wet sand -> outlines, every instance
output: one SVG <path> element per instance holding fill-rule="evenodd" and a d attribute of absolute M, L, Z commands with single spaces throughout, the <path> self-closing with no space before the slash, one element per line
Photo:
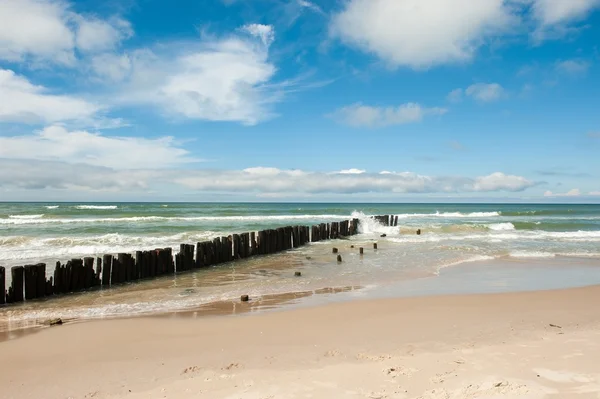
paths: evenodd
<path fill-rule="evenodd" d="M 597 398 L 600 391 L 600 314 L 597 310 L 600 302 L 600 285 L 585 288 L 492 294 L 430 295 L 425 288 L 414 297 L 358 300 L 297 308 L 283 307 L 284 311 L 251 313 L 233 317 L 198 317 L 200 313 L 190 312 L 168 316 L 96 321 L 52 327 L 38 333 L 0 343 L 0 397 L 5 398 L 273 398 L 484 398 L 500 397 L 555 398 Z M 465 265 L 436 279 L 424 279 L 414 285 L 435 284 L 451 288 L 453 278 L 464 283 L 459 286 L 480 285 L 486 280 L 497 281 L 500 274 L 515 276 L 513 272 L 492 267 L 487 270 Z M 354 294 L 347 292 L 329 296 L 333 298 Z M 540 264 L 547 276 L 549 269 Z"/>

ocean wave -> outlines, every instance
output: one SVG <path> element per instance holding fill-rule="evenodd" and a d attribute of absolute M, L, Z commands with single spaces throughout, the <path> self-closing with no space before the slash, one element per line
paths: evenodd
<path fill-rule="evenodd" d="M 175 216 L 171 217 L 157 216 L 116 217 L 106 218 L 56 218 L 34 219 L 0 219 L 0 224 L 44 224 L 53 223 L 57 224 L 78 223 L 114 223 L 137 222 L 169 222 L 174 221 L 189 222 L 198 221 L 229 222 L 233 221 L 246 222 L 281 221 L 308 220 L 330 221 L 346 219 L 350 216 L 336 215 L 259 215 L 237 216 L 211 216 L 181 217 Z"/>
<path fill-rule="evenodd" d="M 66 259 L 76 256 L 124 253 L 132 253 L 138 250 L 147 250 L 155 248 L 171 247 L 176 254 L 181 243 L 186 243 L 190 244 L 215 238 L 222 235 L 212 231 L 196 231 L 160 236 L 150 236 L 130 235 L 114 233 L 92 236 L 68 237 L 39 238 L 24 236 L 0 237 L 0 248 L 3 260 L 10 261 L 30 259 L 42 260 L 47 259 Z"/>
<path fill-rule="evenodd" d="M 40 219 L 44 217 L 44 214 L 37 214 L 33 215 L 8 215 L 9 219 L 24 220 L 29 220 Z"/>
<path fill-rule="evenodd" d="M 514 251 L 509 254 L 510 257 L 517 258 L 552 258 L 556 257 L 557 254 L 549 252 L 533 251 Z"/>
<path fill-rule="evenodd" d="M 496 259 L 495 257 L 486 255 L 476 255 L 471 257 L 458 260 L 451 261 L 437 266 L 437 272 L 439 273 L 441 269 L 442 269 L 466 263 L 478 262 L 483 261 L 492 260 Z"/>
<path fill-rule="evenodd" d="M 74 207 L 77 209 L 84 210 L 111 210 L 118 209 L 118 205 L 78 205 Z"/>
<path fill-rule="evenodd" d="M 393 216 L 398 216 L 398 219 L 421 218 L 479 218 L 496 217 L 501 216 L 499 212 L 494 211 L 492 212 L 473 212 L 469 213 L 453 212 L 447 212 L 425 213 L 399 214 Z"/>
<path fill-rule="evenodd" d="M 506 223 L 502 223 L 490 224 L 486 226 L 491 230 L 496 231 L 506 231 L 515 230 L 515 225 L 512 223 L 508 222 Z"/>
<path fill-rule="evenodd" d="M 57 205 L 53 205 L 51 206 L 45 206 L 46 209 L 56 209 L 60 207 Z"/>

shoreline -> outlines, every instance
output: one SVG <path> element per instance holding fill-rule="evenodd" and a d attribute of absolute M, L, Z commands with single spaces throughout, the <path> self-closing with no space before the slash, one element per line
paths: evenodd
<path fill-rule="evenodd" d="M 124 319 L 185 317 L 217 317 L 231 315 L 235 316 L 251 313 L 285 312 L 296 309 L 321 307 L 334 303 L 415 297 L 436 297 L 450 295 L 464 295 L 546 291 L 600 285 L 600 263 L 593 258 L 511 259 L 506 258 L 463 263 L 441 268 L 438 274 L 426 275 L 421 274 L 376 286 L 340 286 L 298 291 L 264 294 L 251 297 L 249 302 L 243 303 L 238 299 L 214 301 L 190 307 L 160 311 L 149 311 L 137 314 L 123 315 L 108 315 L 93 317 L 61 317 L 66 324 L 83 323 Z M 48 316 L 26 319 L 11 318 L 10 309 L 5 307 L 4 323 L 0 317 L 0 342 L 20 338 L 43 331 L 49 327 L 43 323 L 53 318 Z M 45 302 L 36 302 L 33 306 L 43 306 Z M 77 295 L 90 295 L 86 293 Z"/>
<path fill-rule="evenodd" d="M 85 397 L 118 398 L 175 397 L 230 398 L 302 397 L 297 392 L 312 393 L 314 397 L 419 398 L 480 397 L 484 394 L 530 394 L 533 399 L 554 392 L 564 397 L 600 386 L 596 360 L 600 354 L 600 317 L 594 305 L 600 301 L 600 286 L 560 290 L 512 293 L 436 296 L 357 301 L 255 314 L 250 317 L 148 317 L 93 321 L 53 327 L 19 339 L 0 343 L 4 361 L 0 366 L 0 386 L 4 386 L 3 397 Z"/>

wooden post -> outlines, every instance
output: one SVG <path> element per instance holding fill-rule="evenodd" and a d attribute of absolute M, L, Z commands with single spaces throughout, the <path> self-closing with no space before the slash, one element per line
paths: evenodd
<path fill-rule="evenodd" d="M 6 302 L 6 291 L 5 284 L 6 280 L 5 275 L 5 267 L 0 266 L 0 305 L 5 304 Z"/>
<path fill-rule="evenodd" d="M 93 286 L 93 281 L 94 271 L 93 267 L 94 259 L 93 257 L 85 257 L 83 261 L 84 263 L 84 271 L 85 269 L 84 276 L 84 288 L 87 289 Z"/>
<path fill-rule="evenodd" d="M 35 273 L 36 271 L 34 265 L 24 265 L 24 300 L 31 300 L 37 298 L 37 286 Z"/>
<path fill-rule="evenodd" d="M 257 254 L 257 247 L 256 234 L 254 231 L 250 233 L 250 256 L 253 256 Z"/>
<path fill-rule="evenodd" d="M 36 274 L 37 296 L 38 298 L 46 296 L 46 264 L 44 263 L 39 263 L 35 265 L 36 269 Z"/>
<path fill-rule="evenodd" d="M 216 237 L 218 238 L 213 239 L 213 259 L 215 264 L 219 264 L 222 263 L 221 254 L 222 253 L 221 248 L 221 242 L 220 238 Z"/>
<path fill-rule="evenodd" d="M 102 265 L 102 258 L 98 257 L 96 259 L 96 266 L 94 280 L 94 286 L 99 286 L 101 285 Z"/>
<path fill-rule="evenodd" d="M 364 248 L 362 247 L 360 247 L 359 250 L 360 255 L 363 255 L 364 253 Z"/>
<path fill-rule="evenodd" d="M 45 282 L 45 292 L 46 296 L 50 296 L 53 295 L 53 278 L 52 276 L 47 280 Z"/>
<path fill-rule="evenodd" d="M 239 259 L 241 257 L 240 252 L 240 244 L 241 246 L 240 236 L 237 234 L 233 234 L 232 237 L 232 242 L 233 246 L 232 251 L 234 261 L 235 260 Z"/>
<path fill-rule="evenodd" d="M 270 229 L 269 232 L 270 239 L 269 248 L 269 254 L 272 254 L 277 252 L 277 231 L 273 229 Z"/>
<path fill-rule="evenodd" d="M 24 267 L 22 266 L 11 267 L 11 276 L 12 280 L 10 290 L 11 288 L 11 297 L 13 303 L 19 302 L 23 302 L 24 298 L 23 290 L 24 288 Z"/>
<path fill-rule="evenodd" d="M 121 256 L 117 255 L 118 256 L 113 258 L 112 267 L 111 282 L 111 286 L 117 285 L 121 283 L 120 276 L 121 276 L 121 272 L 120 270 L 122 266 L 120 261 L 120 257 Z"/>
<path fill-rule="evenodd" d="M 106 287 L 110 286 L 111 272 L 112 268 L 113 256 L 109 254 L 105 254 L 107 255 L 103 255 L 103 264 L 104 266 L 102 276 L 102 286 Z"/>
<path fill-rule="evenodd" d="M 378 247 L 377 243 L 373 243 L 373 247 L 376 251 L 378 248 Z"/>
<path fill-rule="evenodd" d="M 205 266 L 204 244 L 202 242 L 198 242 L 196 245 L 196 268 L 201 268 Z"/>
<path fill-rule="evenodd" d="M 394 226 L 398 226 L 398 216 L 397 214 L 394 218 Z"/>

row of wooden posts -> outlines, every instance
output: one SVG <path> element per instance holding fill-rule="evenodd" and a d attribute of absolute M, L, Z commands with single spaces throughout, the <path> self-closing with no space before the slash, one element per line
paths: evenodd
<path fill-rule="evenodd" d="M 381 224 L 385 226 L 398 226 L 398 216 L 390 215 L 384 215 L 380 216 L 373 216 L 373 218 Z"/>
<path fill-rule="evenodd" d="M 308 243 L 354 235 L 358 232 L 359 218 L 340 222 L 324 223 L 314 226 L 289 226 L 249 233 L 233 234 L 227 237 L 218 237 L 211 241 L 200 242 L 195 245 L 181 244 L 179 253 L 173 258 L 172 249 L 166 248 L 147 251 L 136 251 L 134 255 L 127 253 L 120 253 L 116 256 L 109 254 L 96 258 L 90 257 L 68 260 L 65 265 L 57 261 L 53 276 L 46 278 L 46 264 L 42 263 L 32 265 L 11 267 L 11 281 L 9 289 L 5 291 L 6 271 L 5 267 L 0 267 L 0 304 L 11 303 L 18 303 L 23 301 L 86 290 L 97 287 L 107 288 L 129 282 L 179 273 L 255 256 L 272 254 L 302 246 Z"/>

